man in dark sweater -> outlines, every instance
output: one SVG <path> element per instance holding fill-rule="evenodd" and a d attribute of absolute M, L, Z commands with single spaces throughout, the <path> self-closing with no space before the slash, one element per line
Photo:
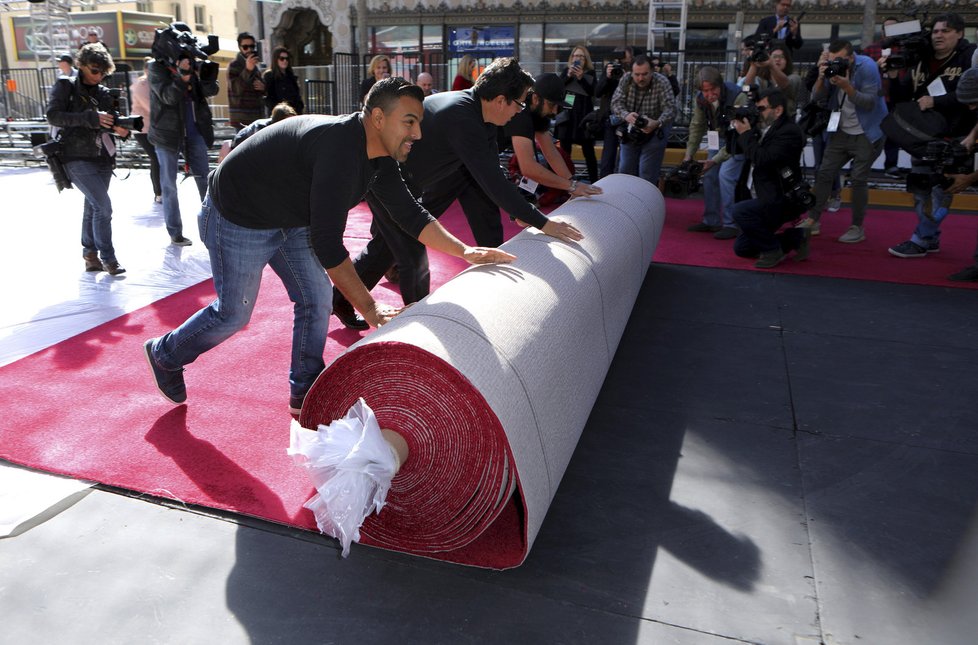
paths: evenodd
<path fill-rule="evenodd" d="M 398 215 L 391 221 L 412 239 L 473 263 L 508 262 L 515 258 L 500 250 L 468 247 L 446 231 L 412 198 L 398 172 L 397 162 L 403 162 L 421 134 L 423 91 L 398 77 L 379 81 L 368 96 L 363 113 L 337 117 L 297 116 L 265 128 L 234 149 L 212 174 L 199 218 L 201 237 L 209 251 L 217 299 L 167 335 L 145 341 L 145 352 L 159 390 L 170 402 L 181 403 L 187 400 L 182 368 L 244 327 L 251 317 L 265 265 L 269 265 L 282 280 L 295 307 L 290 385 L 290 410 L 297 415 L 307 391 L 324 367 L 323 356 L 331 307 L 332 283 L 374 327 L 389 321 L 398 311 L 375 302 L 356 274 L 342 241 L 348 212 L 368 192 Z"/>
<path fill-rule="evenodd" d="M 526 96 L 534 79 L 522 70 L 515 59 L 501 58 L 490 64 L 469 90 L 440 93 L 427 97 L 424 102 L 423 136 L 402 168 L 403 178 L 431 215 L 438 217 L 458 198 L 470 197 L 475 193 L 487 197 L 514 219 L 564 241 L 582 240 L 582 234 L 569 223 L 551 220 L 524 199 L 515 185 L 509 182 L 498 164 L 497 126 L 503 126 L 525 107 Z M 395 209 L 369 194 L 367 200 L 374 215 L 374 236 L 353 262 L 357 273 L 369 290 L 375 286 L 393 262 L 397 264 L 402 297 L 405 304 L 416 302 L 428 294 L 431 285 L 425 247 L 396 225 Z M 335 293 L 334 312 L 347 327 L 361 328 L 363 324 Z M 490 223 L 470 220 L 478 241 L 488 234 L 474 230 Z M 498 242 L 503 241 L 499 221 Z"/>

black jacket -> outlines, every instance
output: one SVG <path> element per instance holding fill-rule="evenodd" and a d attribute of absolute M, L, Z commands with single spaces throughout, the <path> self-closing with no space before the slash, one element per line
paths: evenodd
<path fill-rule="evenodd" d="M 934 99 L 934 110 L 944 116 L 950 126 L 946 136 L 963 136 L 968 134 L 975 123 L 975 113 L 957 101 L 956 92 L 958 81 L 963 72 L 971 67 L 971 60 L 976 46 L 962 38 L 954 51 L 933 74 L 929 73 L 929 60 L 923 60 L 913 69 L 895 79 L 890 79 L 889 88 L 889 100 L 893 104 L 915 100 L 928 95 L 928 85 L 939 77 L 947 93 Z"/>
<path fill-rule="evenodd" d="M 285 101 L 294 108 L 297 114 L 302 114 L 304 110 L 304 105 L 297 77 L 291 68 L 287 68 L 286 72 L 276 77 L 271 69 L 264 71 L 263 80 L 265 84 L 266 94 L 264 100 L 269 113 L 280 102 Z"/>
<path fill-rule="evenodd" d="M 755 34 L 767 33 L 771 34 L 776 38 L 773 31 L 777 24 L 777 17 L 774 15 L 769 15 L 759 21 Z M 801 32 L 801 25 L 799 24 L 797 36 L 793 35 L 789 30 L 785 39 L 785 44 L 789 49 L 796 50 L 802 48 L 804 41 Z"/>
<path fill-rule="evenodd" d="M 152 61 L 148 67 L 148 76 L 151 89 L 150 103 L 151 107 L 151 114 L 148 138 L 151 143 L 166 150 L 176 151 L 181 149 L 186 135 L 185 120 L 185 101 L 187 86 L 176 73 L 159 61 Z M 214 143 L 214 132 L 212 114 L 206 98 L 218 94 L 218 81 L 202 82 L 195 72 L 191 77 L 190 86 L 192 92 L 194 121 L 208 147 Z"/>
<path fill-rule="evenodd" d="M 760 201 L 767 204 L 784 205 L 786 219 L 792 219 L 805 209 L 799 210 L 786 204 L 784 197 L 785 189 L 782 176 L 782 169 L 790 169 L 796 179 L 801 177 L 800 164 L 800 157 L 805 145 L 805 138 L 800 128 L 785 114 L 773 123 L 762 140 L 760 128 L 753 127 L 738 136 L 738 144 L 744 152 L 746 162 L 741 177 L 741 183 L 747 183 L 748 173 L 753 172 L 753 186 Z"/>
<path fill-rule="evenodd" d="M 57 80 L 51 90 L 46 111 L 47 121 L 53 126 L 60 128 L 60 139 L 62 146 L 61 158 L 67 161 L 84 159 L 91 160 L 102 158 L 108 161 L 112 160 L 102 144 L 101 135 L 102 131 L 97 111 L 110 111 L 113 107 L 114 100 L 108 88 L 102 85 L 86 86 L 77 78 L 63 78 Z"/>

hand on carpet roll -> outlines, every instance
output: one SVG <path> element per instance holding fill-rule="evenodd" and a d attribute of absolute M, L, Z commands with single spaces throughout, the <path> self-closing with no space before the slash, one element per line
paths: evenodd
<path fill-rule="evenodd" d="M 552 219 L 541 229 L 543 233 L 561 240 L 567 242 L 579 241 L 583 239 L 583 234 L 571 224 L 557 220 Z"/>
<path fill-rule="evenodd" d="M 472 264 L 507 263 L 513 262 L 517 257 L 497 248 L 485 247 L 466 247 L 462 256 L 466 261 Z"/>
<path fill-rule="evenodd" d="M 402 311 L 402 309 L 379 303 L 373 302 L 373 308 L 363 312 L 361 312 L 367 323 L 373 327 L 379 327 L 387 323 Z"/>

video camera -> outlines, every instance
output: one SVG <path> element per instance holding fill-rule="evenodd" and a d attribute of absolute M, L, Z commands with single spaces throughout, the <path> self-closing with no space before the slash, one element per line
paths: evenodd
<path fill-rule="evenodd" d="M 664 186 L 666 195 L 674 197 L 684 198 L 697 191 L 702 185 L 701 177 L 702 177 L 703 165 L 693 160 L 683 161 L 683 162 L 669 172 L 665 180 Z"/>
<path fill-rule="evenodd" d="M 152 50 L 153 57 L 171 67 L 176 67 L 180 58 L 188 58 L 192 61 L 201 61 L 196 63 L 202 81 L 209 81 L 216 80 L 219 69 L 218 64 L 208 60 L 209 55 L 216 53 L 220 48 L 218 36 L 211 34 L 207 36 L 207 44 L 202 46 L 187 24 L 182 22 L 173 22 L 168 28 L 156 29 Z"/>
<path fill-rule="evenodd" d="M 770 60 L 770 48 L 773 38 L 772 33 L 766 33 L 755 34 L 747 36 L 743 42 L 744 46 L 750 50 L 750 54 L 746 57 L 748 62 L 764 62 Z"/>
<path fill-rule="evenodd" d="M 930 32 L 923 29 L 921 23 L 917 18 L 919 9 L 914 6 L 904 14 L 913 19 L 884 27 L 884 38 L 881 47 L 888 49 L 898 47 L 900 51 L 887 57 L 886 64 L 887 69 L 894 70 L 908 69 L 914 67 L 923 59 L 929 57 L 933 51 Z"/>
<path fill-rule="evenodd" d="M 970 152 L 961 143 L 939 139 L 928 142 L 920 158 L 930 169 L 931 173 L 910 173 L 907 178 L 907 185 L 908 191 L 920 190 L 929 190 L 938 185 L 943 189 L 950 187 L 954 182 L 948 175 L 967 174 L 974 172 L 974 154 Z"/>
<path fill-rule="evenodd" d="M 113 127 L 121 127 L 136 132 L 142 131 L 144 125 L 144 120 L 142 116 L 138 115 L 122 115 L 120 108 L 121 106 L 121 89 L 117 88 L 109 88 L 109 92 L 112 98 L 112 107 L 107 112 L 113 116 Z"/>

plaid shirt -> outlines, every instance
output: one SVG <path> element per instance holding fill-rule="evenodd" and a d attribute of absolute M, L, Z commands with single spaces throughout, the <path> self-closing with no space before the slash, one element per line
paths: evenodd
<path fill-rule="evenodd" d="M 640 89 L 632 80 L 630 75 L 625 76 L 616 89 L 612 98 L 611 107 L 612 113 L 624 120 L 627 115 L 633 112 L 646 116 L 659 122 L 661 127 L 665 127 L 671 124 L 675 116 L 676 110 L 675 94 L 669 81 L 666 77 L 658 73 L 652 73 L 650 85 L 646 90 Z"/>

